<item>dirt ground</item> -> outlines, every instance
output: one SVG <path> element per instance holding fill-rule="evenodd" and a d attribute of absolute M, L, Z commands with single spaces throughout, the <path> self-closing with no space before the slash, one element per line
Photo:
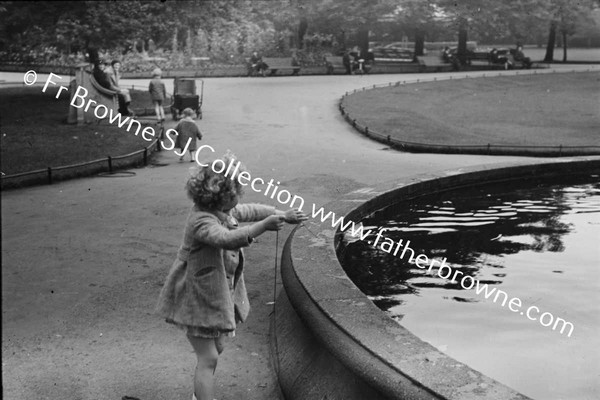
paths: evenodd
<path fill-rule="evenodd" d="M 190 399 L 195 358 L 183 334 L 153 314 L 155 300 L 178 247 L 189 204 L 182 189 L 190 162 L 180 163 L 172 152 L 161 152 L 150 167 L 134 170 L 135 176 L 93 177 L 2 193 L 2 359 L 3 399 L 49 399 L 116 400 L 127 394 L 145 400 Z M 346 192 L 367 188 L 374 183 L 427 172 L 459 169 L 465 166 L 500 163 L 518 158 L 473 156 L 409 154 L 393 151 L 356 133 L 338 114 L 337 100 L 347 90 L 398 80 L 398 76 L 375 75 L 371 76 L 332 76 L 205 79 L 204 119 L 198 122 L 205 136 L 202 144 L 210 144 L 219 156 L 230 148 L 247 166 L 252 175 L 281 182 L 280 187 L 305 198 L 307 211 L 312 203 L 320 206 Z M 269 360 L 269 319 L 272 308 L 276 234 L 268 232 L 247 250 L 246 280 L 253 309 L 247 323 L 238 328 L 237 336 L 229 341 L 217 369 L 217 399 L 278 400 L 277 382 Z M 245 199 L 274 205 L 278 202 L 248 189 Z M 279 248 L 289 233 L 290 227 L 279 233 Z M 210 152 L 203 152 L 203 159 L 211 158 Z M 147 85 L 147 81 L 136 81 L 137 85 Z"/>

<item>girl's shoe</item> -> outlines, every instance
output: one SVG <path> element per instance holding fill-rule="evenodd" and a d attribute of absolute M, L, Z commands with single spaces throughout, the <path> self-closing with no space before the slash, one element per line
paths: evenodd
<path fill-rule="evenodd" d="M 192 400 L 197 400 L 196 395 L 195 397 L 195 393 L 193 393 L 193 395 Z M 213 400 L 218 400 L 216 399 L 215 399 Z"/>

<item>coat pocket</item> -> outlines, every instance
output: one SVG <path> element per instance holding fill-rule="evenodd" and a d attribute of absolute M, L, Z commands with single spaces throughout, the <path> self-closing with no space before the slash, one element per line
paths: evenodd
<path fill-rule="evenodd" d="M 216 270 L 216 267 L 208 266 L 210 267 L 205 267 L 200 269 L 194 273 L 194 277 L 196 278 L 200 278 L 205 276 Z"/>

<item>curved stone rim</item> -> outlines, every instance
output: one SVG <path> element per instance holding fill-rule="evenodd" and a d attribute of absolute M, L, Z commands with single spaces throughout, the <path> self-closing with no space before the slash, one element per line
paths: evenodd
<path fill-rule="evenodd" d="M 337 253 L 341 250 L 339 230 L 333 231 L 329 219 L 326 223 L 312 222 L 296 228 L 289 236 L 282 257 L 282 280 L 289 300 L 305 326 L 316 337 L 320 344 L 354 374 L 388 398 L 449 399 L 524 399 L 529 398 L 512 389 L 455 360 L 423 341 L 379 310 L 348 278 L 338 260 Z M 401 196 L 408 199 L 446 190 L 469 186 L 483 181 L 494 182 L 532 178 L 546 178 L 579 173 L 583 170 L 600 174 L 600 157 L 581 157 L 541 162 L 529 161 L 451 170 L 435 175 L 429 174 L 393 181 L 347 194 L 338 200 L 325 205 L 324 209 L 358 222 L 364 217 Z"/>

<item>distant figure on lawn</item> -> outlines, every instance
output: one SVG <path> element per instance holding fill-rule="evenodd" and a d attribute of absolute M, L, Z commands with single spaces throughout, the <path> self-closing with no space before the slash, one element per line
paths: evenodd
<path fill-rule="evenodd" d="M 156 116 L 159 123 L 165 120 L 165 116 L 164 111 L 162 104 L 166 97 L 166 89 L 164 84 L 161 79 L 162 72 L 159 68 L 155 68 L 152 73 L 153 78 L 149 84 L 149 90 L 151 97 L 153 103 L 155 107 Z"/>

